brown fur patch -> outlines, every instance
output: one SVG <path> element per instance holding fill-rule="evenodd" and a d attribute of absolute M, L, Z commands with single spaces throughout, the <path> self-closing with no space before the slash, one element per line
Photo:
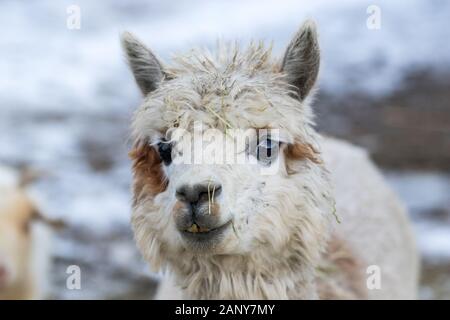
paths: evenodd
<path fill-rule="evenodd" d="M 287 159 L 298 160 L 303 160 L 307 159 L 313 162 L 318 164 L 322 162 L 319 156 L 319 152 L 310 144 L 296 143 L 292 144 L 289 144 L 285 150 L 285 154 Z"/>
<path fill-rule="evenodd" d="M 288 174 L 292 174 L 296 173 L 289 164 L 293 161 L 304 160 L 308 160 L 316 164 L 322 164 L 322 161 L 317 150 L 310 144 L 300 143 L 296 143 L 292 144 L 288 144 L 284 151 L 286 159 L 286 169 Z"/>
<path fill-rule="evenodd" d="M 364 265 L 344 240 L 334 235 L 329 240 L 326 253 L 323 256 L 323 263 L 318 269 L 318 277 L 317 282 L 319 295 L 321 299 L 367 299 L 367 293 L 366 282 L 363 265 Z"/>
<path fill-rule="evenodd" d="M 134 149 L 129 152 L 129 155 L 133 162 L 134 185 L 133 186 L 134 195 L 133 200 L 134 205 L 141 200 L 149 197 L 153 197 L 166 189 L 168 183 L 161 166 L 162 161 L 156 149 L 147 143 L 141 143 L 136 145 Z"/>

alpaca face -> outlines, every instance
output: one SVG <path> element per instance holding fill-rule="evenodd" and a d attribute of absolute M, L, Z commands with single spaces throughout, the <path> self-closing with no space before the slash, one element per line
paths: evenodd
<path fill-rule="evenodd" d="M 215 129 L 206 129 L 191 138 L 189 132 L 183 130 L 183 135 L 173 134 L 171 140 L 157 143 L 163 173 L 166 184 L 165 190 L 156 195 L 153 201 L 153 205 L 161 203 L 158 212 L 167 222 L 167 242 L 178 248 L 202 252 L 239 253 L 251 250 L 255 236 L 253 227 L 264 224 L 259 220 L 271 216 L 265 212 L 280 207 L 280 185 L 286 185 L 287 175 L 283 151 L 286 146 L 274 136 L 262 135 L 251 129 L 227 134 Z M 241 138 L 241 134 L 245 134 L 247 143 L 239 144 L 235 141 Z M 186 157 L 187 152 L 196 149 L 190 157 Z"/>
<path fill-rule="evenodd" d="M 154 266 L 168 262 L 173 264 L 184 257 L 209 257 L 220 254 L 233 255 L 278 254 L 295 241 L 301 245 L 318 247 L 317 241 L 325 231 L 327 224 L 325 216 L 330 211 L 330 200 L 326 174 L 315 146 L 315 133 L 312 127 L 311 111 L 306 98 L 317 76 L 319 55 L 314 27 L 306 23 L 289 46 L 281 63 L 271 59 L 269 50 L 260 45 L 251 45 L 244 51 L 229 47 L 220 49 L 215 57 L 206 52 L 195 52 L 190 56 L 177 57 L 173 66 L 163 68 L 151 52 L 129 34 L 124 35 L 123 44 L 136 80 L 146 98 L 135 114 L 133 125 L 134 147 L 130 154 L 133 161 L 134 177 L 133 226 L 138 244 L 142 252 Z M 309 259 L 315 253 L 308 253 L 308 248 L 297 249 Z"/>

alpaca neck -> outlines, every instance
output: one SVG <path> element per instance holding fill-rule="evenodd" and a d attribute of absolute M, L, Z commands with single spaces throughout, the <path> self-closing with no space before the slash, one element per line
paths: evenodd
<path fill-rule="evenodd" d="M 299 261 L 281 260 L 274 256 L 270 261 L 257 261 L 247 257 L 238 256 L 215 256 L 217 257 L 201 258 L 193 257 L 189 264 L 172 264 L 176 283 L 182 290 L 184 297 L 188 299 L 313 299 L 317 298 L 314 269 L 308 263 Z"/>

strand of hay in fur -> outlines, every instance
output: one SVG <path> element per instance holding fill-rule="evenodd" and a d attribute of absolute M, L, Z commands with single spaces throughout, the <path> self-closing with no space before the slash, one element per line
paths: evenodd
<path fill-rule="evenodd" d="M 244 69 L 251 75 L 260 70 L 273 71 L 274 65 L 271 60 L 272 46 L 272 42 L 267 48 L 261 40 L 257 44 L 252 41 L 247 48 L 243 49 L 236 43 L 232 44 L 228 43 L 218 42 L 217 47 L 216 54 L 211 54 L 210 50 L 198 48 L 193 49 L 187 54 L 174 56 L 172 60 L 175 62 L 174 66 L 168 67 L 166 72 L 175 77 L 184 73 L 202 73 L 213 74 L 219 71 L 229 73 Z"/>
<path fill-rule="evenodd" d="M 211 177 L 208 181 L 207 189 L 208 193 L 208 212 L 210 216 L 211 214 L 211 207 L 214 203 L 214 199 L 215 185 L 213 187 L 212 197 L 210 193 L 210 188 L 212 181 Z"/>
<path fill-rule="evenodd" d="M 334 200 L 333 202 L 333 209 L 332 213 L 335 218 L 336 222 L 339 224 L 341 224 L 341 221 L 338 215 L 337 214 L 336 204 Z"/>

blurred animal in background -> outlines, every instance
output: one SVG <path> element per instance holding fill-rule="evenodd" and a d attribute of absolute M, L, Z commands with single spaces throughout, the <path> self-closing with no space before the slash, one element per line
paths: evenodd
<path fill-rule="evenodd" d="M 405 210 L 363 150 L 339 140 L 322 137 L 315 131 L 311 103 L 320 62 L 320 52 L 314 23 L 306 22 L 291 41 L 282 59 L 272 59 L 270 49 L 261 44 L 252 44 L 246 49 L 230 46 L 220 47 L 216 53 L 199 50 L 175 57 L 173 65 L 163 65 L 152 52 L 129 33 L 125 33 L 122 40 L 135 79 L 145 97 L 144 102 L 135 114 L 132 126 L 134 147 L 130 154 L 133 161 L 134 189 L 132 223 L 138 247 L 153 268 L 168 270 L 157 298 L 228 299 L 380 299 L 416 298 L 418 282 L 418 259 L 413 235 Z M 205 134 L 199 138 L 205 147 L 203 159 L 215 159 L 214 151 L 226 149 L 228 142 L 233 145 L 232 128 L 259 132 L 269 129 L 279 129 L 279 136 L 250 136 L 247 147 L 236 151 L 256 160 L 251 164 L 206 163 L 192 164 L 182 160 L 187 135 L 173 135 L 182 128 L 186 134 L 195 131 L 195 121 L 202 121 L 203 133 L 210 129 L 224 133 L 220 140 Z M 277 166 L 277 171 L 269 175 L 261 174 L 261 169 Z M 371 285 L 371 275 L 381 280 Z"/>
<path fill-rule="evenodd" d="M 37 299 L 46 298 L 47 282 L 49 278 L 51 256 L 50 251 L 51 228 L 63 226 L 59 221 L 48 219 L 41 214 L 24 190 L 25 185 L 30 182 L 30 177 L 27 173 L 23 174 L 8 167 L 0 166 L 0 300 Z"/>

